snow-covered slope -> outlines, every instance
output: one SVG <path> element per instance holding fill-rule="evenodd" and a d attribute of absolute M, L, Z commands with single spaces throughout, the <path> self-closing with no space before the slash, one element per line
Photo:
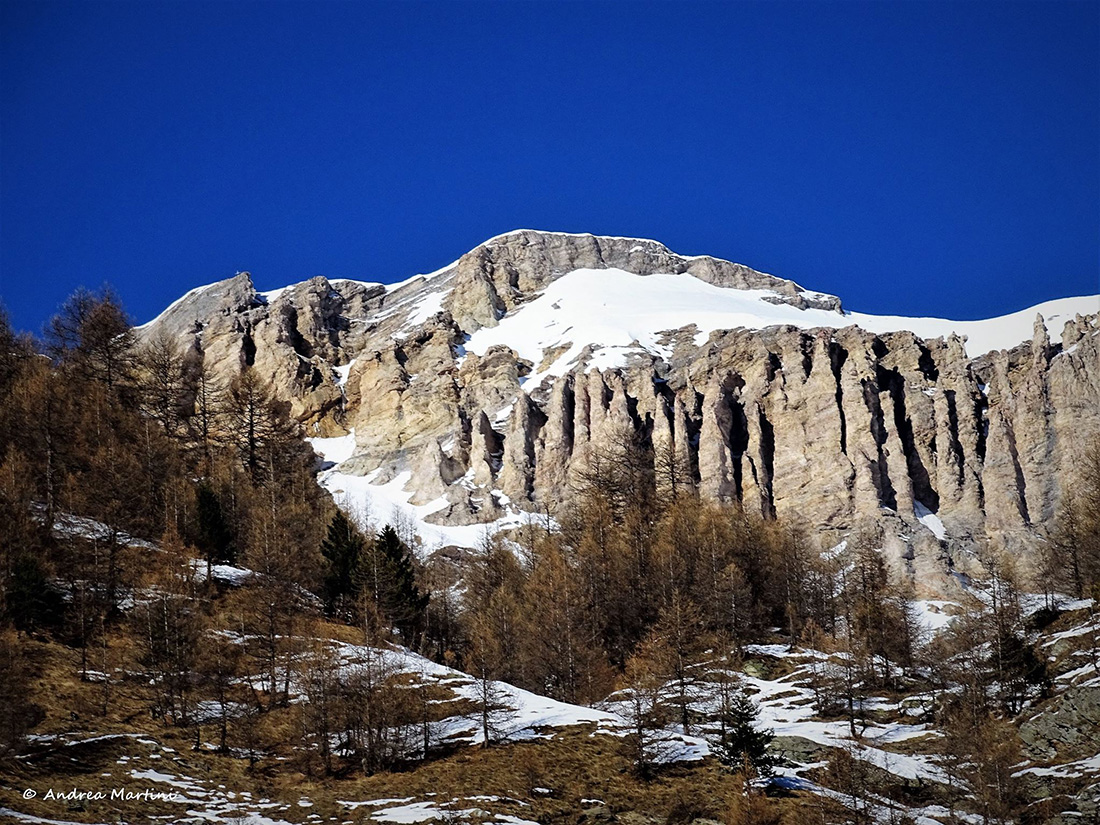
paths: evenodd
<path fill-rule="evenodd" d="M 526 296 L 519 306 L 504 312 L 499 325 L 477 331 L 466 349 L 481 354 L 493 344 L 508 346 L 538 364 L 547 350 L 569 344 L 570 350 L 556 359 L 548 374 L 560 374 L 588 344 L 601 353 L 593 366 L 617 365 L 617 355 L 636 345 L 658 355 L 666 351 L 659 333 L 694 326 L 698 345 L 713 331 L 790 325 L 801 328 L 858 326 L 874 334 L 906 330 L 927 339 L 955 334 L 967 337 L 967 352 L 970 357 L 1012 347 L 1031 338 L 1036 314 L 1043 315 L 1050 336 L 1057 338 L 1064 323 L 1076 316 L 1100 313 L 1100 295 L 1054 299 L 999 317 L 967 321 L 798 307 L 784 294 L 773 289 L 747 289 L 716 285 L 689 271 L 652 272 L 649 265 L 633 269 L 608 266 L 575 269 L 559 275 L 540 291 Z M 346 284 L 381 289 L 400 296 L 394 304 L 379 307 L 378 318 L 391 317 L 396 309 L 405 309 L 404 327 L 409 331 L 445 308 L 461 258 L 433 272 L 387 284 L 343 278 L 328 281 L 336 288 Z M 638 238 L 597 238 L 591 235 L 515 230 L 487 240 L 478 250 L 521 236 L 615 241 L 633 245 L 632 254 L 656 246 L 681 263 L 709 259 L 705 256 L 677 256 L 655 241 Z M 145 331 L 195 301 L 226 290 L 232 279 L 194 288 L 168 306 L 157 317 L 137 328 Z M 255 293 L 260 303 L 273 303 L 303 283 Z M 755 273 L 793 287 L 800 294 L 821 302 L 838 300 L 824 293 L 809 291 L 793 283 Z"/>
<path fill-rule="evenodd" d="M 971 321 L 880 315 L 799 307 L 777 302 L 774 291 L 725 288 L 706 283 L 687 273 L 640 276 L 620 269 L 578 269 L 555 280 L 536 298 L 505 315 L 498 326 L 477 331 L 466 344 L 466 350 L 482 355 L 493 345 L 506 345 L 537 365 L 547 350 L 569 347 L 535 378 L 566 373 L 587 345 L 598 351 L 589 366 L 607 368 L 621 365 L 623 355 L 637 347 L 666 358 L 672 351 L 663 333 L 693 326 L 696 345 L 703 345 L 712 331 L 736 329 L 763 329 L 770 326 L 789 325 L 804 329 L 819 327 L 834 328 L 855 325 L 874 333 L 908 330 L 923 338 L 945 337 L 953 333 L 967 338 L 966 351 L 971 358 L 997 349 L 1007 349 L 1031 338 L 1036 314 L 1042 314 L 1052 337 L 1060 336 L 1062 325 L 1076 314 L 1088 315 L 1100 311 L 1100 296 L 1058 299 L 994 319 Z"/>
<path fill-rule="evenodd" d="M 971 358 L 996 350 L 1009 349 L 1031 338 L 1036 315 L 1042 315 L 1048 334 L 1054 339 L 1059 338 L 1065 323 L 1078 315 L 1094 315 L 1100 311 L 1100 294 L 1051 300 L 1013 313 L 984 320 L 960 321 L 932 318 L 875 315 L 853 312 L 849 314 L 851 322 L 871 332 L 879 333 L 904 330 L 911 331 L 921 338 L 930 339 L 954 334 L 967 337 L 966 351 Z"/>
<path fill-rule="evenodd" d="M 546 728 L 558 728 L 593 723 L 606 732 L 618 734 L 627 726 L 622 718 L 611 712 L 562 702 L 498 681 L 493 682 L 489 688 L 483 688 L 468 674 L 436 663 L 401 647 L 375 648 L 346 643 L 333 643 L 343 669 L 353 670 L 368 661 L 385 672 L 410 674 L 418 683 L 444 685 L 453 695 L 452 701 L 465 700 L 477 704 L 480 690 L 488 690 L 492 696 L 491 701 L 500 707 L 499 735 L 501 739 L 512 741 L 535 738 Z M 436 725 L 435 736 L 450 743 L 481 744 L 485 739 L 476 713 L 449 716 Z"/>
<path fill-rule="evenodd" d="M 538 515 L 515 508 L 500 491 L 496 491 L 498 501 L 505 514 L 491 522 L 465 525 L 432 524 L 427 518 L 448 508 L 451 502 L 442 497 L 421 505 L 411 503 L 416 490 L 410 485 L 411 473 L 404 472 L 384 483 L 377 481 L 377 472 L 364 476 L 343 471 L 340 465 L 351 458 L 355 451 L 355 432 L 345 436 L 329 438 L 309 438 L 309 443 L 325 464 L 318 480 L 340 506 L 370 528 L 379 529 L 388 524 L 396 524 L 415 533 L 420 543 L 418 548 L 422 554 L 446 546 L 476 548 L 483 545 L 488 536 L 501 531 L 519 527 L 533 521 L 543 521 Z"/>

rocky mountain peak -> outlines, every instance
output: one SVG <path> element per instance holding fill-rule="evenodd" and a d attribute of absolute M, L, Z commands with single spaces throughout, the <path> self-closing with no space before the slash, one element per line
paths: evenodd
<path fill-rule="evenodd" d="M 629 441 L 656 465 L 663 455 L 708 498 L 732 501 L 755 513 L 804 523 L 828 544 L 865 525 L 878 530 L 896 570 L 917 576 L 929 591 L 951 587 L 950 570 L 966 569 L 974 543 L 992 541 L 1023 552 L 1040 540 L 1076 451 L 1100 425 L 1100 298 L 1065 299 L 984 323 L 881 317 L 844 312 L 839 299 L 719 258 L 680 256 L 656 241 L 520 230 L 490 239 L 441 270 L 392 285 L 318 277 L 281 289 L 258 293 L 248 273 L 193 290 L 140 330 L 143 335 L 167 334 L 226 377 L 246 365 L 258 370 L 291 405 L 319 450 L 337 464 L 323 479 L 335 495 L 365 502 L 384 521 L 395 511 L 414 523 L 426 545 L 475 544 L 486 527 L 514 524 L 566 502 L 594 456 Z"/>
<path fill-rule="evenodd" d="M 464 296 L 453 314 L 465 330 L 474 331 L 484 326 L 494 326 L 500 315 L 519 305 L 562 275 L 580 270 L 618 269 L 640 276 L 656 274 L 688 274 L 706 283 L 728 289 L 767 290 L 775 294 L 769 300 L 803 309 L 814 308 L 842 313 L 840 298 L 808 291 L 791 281 L 756 271 L 746 266 L 707 256 L 684 257 L 673 252 L 657 241 L 633 238 L 570 234 L 529 230 L 516 230 L 492 238 L 462 256 L 455 266 L 456 295 Z"/>

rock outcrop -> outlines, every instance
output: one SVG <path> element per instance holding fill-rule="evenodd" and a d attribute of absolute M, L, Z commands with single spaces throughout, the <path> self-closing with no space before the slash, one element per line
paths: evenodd
<path fill-rule="evenodd" d="M 865 523 L 884 527 L 892 561 L 934 591 L 950 586 L 951 565 L 966 566 L 970 546 L 988 540 L 1025 553 L 1038 540 L 1054 513 L 1068 469 L 1088 439 L 1100 429 L 1100 327 L 1096 313 L 1077 316 L 1052 341 L 1040 317 L 1031 336 L 1013 349 L 969 357 L 959 336 L 923 340 L 911 331 L 874 334 L 849 323 L 838 299 L 724 260 L 678 256 L 654 241 L 520 231 L 489 240 L 441 271 L 394 286 L 316 278 L 273 293 L 257 293 L 247 273 L 190 293 L 140 331 L 173 336 L 224 376 L 249 365 L 272 383 L 314 437 L 355 432 L 356 458 L 347 466 L 384 482 L 408 471 L 415 504 L 447 498 L 441 517 L 458 524 L 488 521 L 499 515 L 502 500 L 530 510 L 559 507 L 594 454 L 631 435 L 656 465 L 674 466 L 708 498 L 733 502 L 756 514 L 799 521 L 835 539 Z M 692 328 L 669 330 L 660 347 L 636 344 L 609 367 L 597 342 L 557 374 L 547 368 L 562 352 L 543 352 L 542 364 L 526 360 L 511 346 L 497 345 L 477 354 L 465 350 L 471 336 L 518 312 L 557 279 L 573 271 L 612 268 L 646 276 L 658 273 L 682 274 L 725 289 L 750 290 L 764 302 L 817 312 L 828 322 L 809 329 L 786 325 L 718 330 L 705 337 Z"/>

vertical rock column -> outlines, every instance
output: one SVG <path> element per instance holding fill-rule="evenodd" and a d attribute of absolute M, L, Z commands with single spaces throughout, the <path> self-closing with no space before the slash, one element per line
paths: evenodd
<path fill-rule="evenodd" d="M 838 400 L 838 382 L 833 372 L 830 348 L 831 330 L 820 330 L 813 337 L 799 332 L 783 337 L 783 381 L 774 381 L 770 392 L 768 417 L 774 428 L 774 473 L 772 484 L 776 514 L 780 517 L 805 509 L 808 504 L 815 517 L 828 522 L 849 519 L 852 513 L 851 491 L 854 479 L 853 465 L 844 451 L 846 438 L 844 415 Z"/>

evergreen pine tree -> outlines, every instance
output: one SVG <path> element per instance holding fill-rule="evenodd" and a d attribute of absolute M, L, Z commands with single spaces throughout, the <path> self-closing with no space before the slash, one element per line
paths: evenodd
<path fill-rule="evenodd" d="M 725 732 L 715 749 L 715 753 L 721 763 L 733 771 L 739 771 L 749 764 L 760 776 L 771 776 L 776 763 L 776 758 L 768 753 L 767 749 L 774 738 L 773 731 L 757 728 L 758 711 L 751 699 L 742 692 L 737 692 L 722 711 Z"/>
<path fill-rule="evenodd" d="M 196 507 L 197 513 L 197 533 L 195 544 L 209 564 L 216 563 L 234 563 L 236 559 L 236 549 L 233 543 L 233 536 L 222 509 L 218 496 L 210 484 L 204 481 L 198 486 Z"/>
<path fill-rule="evenodd" d="M 338 511 L 328 526 L 327 535 L 321 546 L 321 552 L 326 561 L 326 569 L 322 586 L 322 597 L 327 615 L 334 616 L 346 612 L 348 606 L 354 603 L 363 582 L 362 567 L 366 546 L 365 539 L 342 511 Z"/>
<path fill-rule="evenodd" d="M 378 536 L 371 549 L 370 558 L 363 571 L 364 585 L 380 611 L 400 633 L 406 643 L 411 643 L 420 628 L 429 598 L 427 594 L 421 594 L 417 584 L 411 553 L 392 526 L 387 525 Z"/>
<path fill-rule="evenodd" d="M 4 596 L 4 612 L 17 630 L 26 631 L 56 626 L 63 613 L 65 605 L 61 594 L 49 579 L 40 559 L 29 553 L 23 553 L 16 558 L 7 581 Z"/>

